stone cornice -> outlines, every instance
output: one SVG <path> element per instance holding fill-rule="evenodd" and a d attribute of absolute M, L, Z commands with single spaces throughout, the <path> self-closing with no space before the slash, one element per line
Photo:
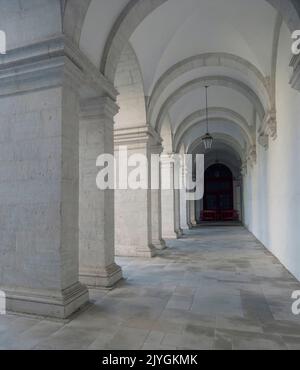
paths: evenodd
<path fill-rule="evenodd" d="M 113 117 L 119 112 L 119 108 L 115 102 L 111 98 L 107 97 L 96 97 L 98 98 L 85 99 L 80 102 L 80 117 L 83 119 L 105 119 L 107 118 L 113 120 Z"/>
<path fill-rule="evenodd" d="M 0 95 L 7 95 L 56 86 L 62 83 L 61 78 L 64 72 L 70 70 L 69 76 L 74 82 L 80 90 L 80 95 L 84 97 L 90 97 L 107 95 L 115 101 L 118 94 L 116 90 L 113 86 L 92 64 L 79 49 L 74 46 L 71 41 L 64 36 L 60 36 L 55 38 L 44 40 L 44 41 L 11 50 L 5 55 L 0 56 Z"/>
<path fill-rule="evenodd" d="M 138 144 L 142 143 L 145 144 L 149 144 L 153 147 L 162 143 L 162 139 L 161 138 L 151 125 L 146 125 L 144 126 L 136 127 L 120 129 L 116 129 L 114 132 L 114 139 L 115 145 Z"/>

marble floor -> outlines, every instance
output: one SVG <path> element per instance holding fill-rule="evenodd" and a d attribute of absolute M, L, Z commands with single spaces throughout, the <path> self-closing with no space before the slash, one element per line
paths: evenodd
<path fill-rule="evenodd" d="M 182 240 L 168 242 L 169 248 L 153 259 L 121 258 L 117 261 L 123 268 L 125 279 L 116 289 L 109 292 L 90 292 L 93 304 L 69 322 L 56 322 L 27 317 L 0 316 L 0 349 L 126 349 L 165 350 L 187 349 L 192 350 L 204 349 L 239 350 L 270 349 L 275 350 L 300 349 L 300 316 L 293 316 L 291 309 L 292 302 L 291 297 L 293 290 L 300 290 L 300 283 L 260 244 L 242 227 L 208 227 L 189 231 Z"/>

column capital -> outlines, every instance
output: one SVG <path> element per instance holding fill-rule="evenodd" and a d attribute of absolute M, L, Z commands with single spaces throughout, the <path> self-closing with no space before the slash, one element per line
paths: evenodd
<path fill-rule="evenodd" d="M 250 147 L 248 153 L 247 159 L 250 165 L 252 166 L 256 163 L 257 159 L 257 154 L 256 145 L 254 145 Z"/>
<path fill-rule="evenodd" d="M 261 133 L 260 135 L 259 133 L 258 139 L 258 143 L 266 150 L 268 149 L 269 143 L 269 139 L 268 135 Z"/>
<path fill-rule="evenodd" d="M 119 111 L 119 107 L 111 98 L 107 96 L 98 97 L 86 99 L 82 99 L 80 103 L 80 117 L 83 119 L 95 119 L 108 118 L 112 119 Z"/>
<path fill-rule="evenodd" d="M 242 176 L 246 176 L 248 172 L 248 166 L 247 161 L 244 161 L 241 166 L 241 174 Z"/>
<path fill-rule="evenodd" d="M 299 91 L 300 91 L 300 54 L 298 55 L 294 55 L 291 60 L 290 65 L 293 69 L 292 78 L 291 76 L 290 83 L 292 87 L 293 88 Z"/>
<path fill-rule="evenodd" d="M 160 136 L 153 127 L 149 124 L 145 125 L 146 126 L 132 127 L 125 128 L 119 129 L 114 130 L 114 141 L 116 146 L 125 145 L 137 145 L 141 144 L 144 145 L 148 145 L 151 147 L 158 147 L 162 145 L 162 140 Z"/>
<path fill-rule="evenodd" d="M 277 118 L 276 109 L 274 108 L 267 112 L 260 128 L 258 131 L 259 137 L 258 141 L 260 145 L 261 145 L 266 149 L 268 148 L 269 142 L 269 138 L 273 139 L 271 140 L 276 140 L 277 136 Z"/>

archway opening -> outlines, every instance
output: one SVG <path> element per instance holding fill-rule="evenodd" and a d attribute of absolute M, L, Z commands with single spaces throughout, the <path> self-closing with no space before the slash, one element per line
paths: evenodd
<path fill-rule="evenodd" d="M 232 172 L 226 165 L 219 163 L 215 163 L 205 170 L 205 182 L 203 204 L 203 208 L 200 218 L 202 222 L 229 222 L 238 221 L 240 216 L 239 211 L 235 209 L 234 188 L 234 178 Z"/>

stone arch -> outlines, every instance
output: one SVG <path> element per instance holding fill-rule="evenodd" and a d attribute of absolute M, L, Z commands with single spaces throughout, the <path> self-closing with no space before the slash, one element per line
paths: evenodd
<path fill-rule="evenodd" d="M 214 136 L 215 139 L 226 144 L 230 147 L 238 154 L 242 161 L 246 158 L 246 154 L 244 149 L 236 139 L 229 135 L 222 133 L 215 133 Z M 187 153 L 192 154 L 194 153 L 197 148 L 197 147 L 201 146 L 202 142 L 201 138 L 198 138 L 188 145 L 187 146 Z"/>
<path fill-rule="evenodd" d="M 146 116 L 146 105 L 143 80 L 139 63 L 136 55 L 130 43 L 127 43 L 123 50 L 117 67 L 114 84 L 119 93 L 117 100 L 120 110 L 118 114 L 115 118 L 115 129 L 120 129 L 124 128 L 145 126 L 147 121 Z"/>
<path fill-rule="evenodd" d="M 235 163 L 234 163 L 228 159 L 222 159 L 217 162 L 220 164 L 222 164 L 228 167 L 232 173 L 235 178 L 238 177 L 238 172 L 236 168 Z M 205 163 L 205 170 L 207 169 L 215 163 L 213 160 L 210 160 Z"/>
<path fill-rule="evenodd" d="M 154 10 L 168 0 L 130 0 L 126 7 L 123 10 L 114 24 L 109 35 L 105 46 L 101 63 L 100 70 L 110 81 L 114 81 L 118 63 L 124 47 L 129 40 L 132 34 L 141 22 Z M 77 45 L 79 44 L 82 26 L 87 12 L 92 0 L 67 0 L 67 3 L 65 13 L 65 31 Z M 69 20 L 70 16 L 73 16 L 73 20 Z"/>
<path fill-rule="evenodd" d="M 204 87 L 205 85 L 216 86 L 220 86 L 234 89 L 235 90 L 245 96 L 254 106 L 262 122 L 268 110 L 268 107 L 264 107 L 261 101 L 255 92 L 245 84 L 238 80 L 224 76 L 210 76 L 208 77 L 202 77 L 189 82 L 185 84 L 175 91 L 163 104 L 161 108 L 157 118 L 155 121 L 155 129 L 160 132 L 162 122 L 166 114 L 173 105 L 182 97 L 186 94 L 200 87 Z"/>
<path fill-rule="evenodd" d="M 65 0 L 65 4 L 62 4 L 63 10 L 64 19 L 63 24 L 63 30 L 65 34 L 69 37 L 71 41 L 73 41 L 75 45 L 79 45 L 82 29 L 88 9 L 92 1 L 93 0 Z"/>
<path fill-rule="evenodd" d="M 171 124 L 169 116 L 167 116 L 163 123 L 160 135 L 162 139 L 163 152 L 166 153 L 172 153 L 174 150 L 174 146 L 172 130 Z"/>
<path fill-rule="evenodd" d="M 113 82 L 114 76 L 118 62 L 124 46 L 128 41 L 135 30 L 142 21 L 157 8 L 169 0 L 131 0 L 121 13 L 113 26 L 107 41 L 104 52 L 101 64 L 101 72 Z M 73 42 L 78 45 L 80 38 L 82 26 L 87 12 L 92 0 L 66 0 L 64 11 L 64 24 L 63 26 L 65 34 L 70 37 Z M 265 0 L 276 9 L 280 12 L 284 20 L 288 26 L 291 32 L 300 27 L 300 6 L 297 0 Z"/>
<path fill-rule="evenodd" d="M 225 53 L 206 53 L 187 58 L 173 66 L 162 75 L 155 85 L 152 91 L 148 106 L 148 116 L 151 117 L 155 106 L 159 98 L 168 85 L 175 81 L 180 76 L 190 71 L 204 67 L 228 67 L 242 72 L 246 76 L 250 76 L 252 81 L 255 82 L 258 91 L 263 99 L 271 105 L 268 85 L 267 80 L 259 70 L 258 68 L 248 61 L 236 55 Z"/>
<path fill-rule="evenodd" d="M 201 120 L 203 121 L 199 121 L 195 123 L 187 130 L 184 133 L 181 137 L 178 143 L 178 147 L 174 147 L 176 152 L 181 146 L 186 136 L 189 132 L 191 130 L 198 127 L 200 128 L 205 127 L 206 121 L 206 119 Z M 246 151 L 254 145 L 254 141 L 252 139 L 250 142 L 243 128 L 240 133 L 242 138 L 246 145 L 246 147 L 242 150 Z M 241 127 L 237 125 L 237 123 L 231 120 L 225 119 L 222 117 L 217 117 L 213 119 L 216 120 L 212 123 L 215 123 L 219 121 L 222 121 L 222 123 L 232 124 L 236 127 Z M 214 138 L 218 138 L 218 135 L 223 134 L 228 136 L 233 137 L 232 135 L 228 134 L 223 130 L 224 131 L 219 131 L 211 130 L 211 132 Z M 201 138 L 201 134 L 199 143 L 203 142 L 202 141 Z M 204 135 L 205 131 L 203 131 Z"/>
<path fill-rule="evenodd" d="M 214 107 L 209 109 L 209 114 L 210 118 L 215 119 L 223 119 L 227 121 L 230 121 L 238 126 L 242 129 L 246 136 L 249 144 L 253 145 L 253 134 L 250 130 L 249 126 L 245 118 L 239 114 L 229 109 L 223 108 Z M 197 125 L 205 122 L 205 115 L 206 113 L 204 108 L 192 114 L 184 119 L 177 129 L 174 136 L 174 147 L 176 151 L 181 142 L 183 137 L 187 131 Z"/>

